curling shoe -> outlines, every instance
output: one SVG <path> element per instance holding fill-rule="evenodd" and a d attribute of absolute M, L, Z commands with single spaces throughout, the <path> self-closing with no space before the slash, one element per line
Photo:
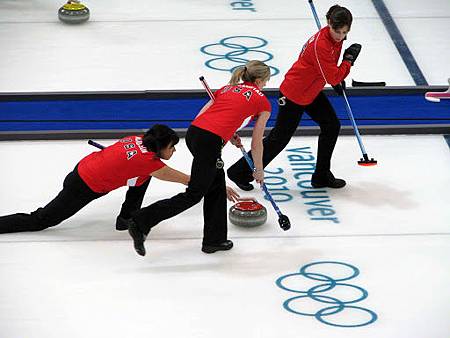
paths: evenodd
<path fill-rule="evenodd" d="M 250 191 L 254 189 L 254 186 L 250 183 L 240 183 L 232 181 L 242 190 L 245 191 Z"/>
<path fill-rule="evenodd" d="M 137 253 L 142 256 L 145 256 L 146 254 L 144 243 L 146 239 L 146 235 L 140 230 L 138 226 L 134 221 L 133 219 L 129 219 L 128 222 L 128 231 L 133 240 L 134 244 L 134 248 Z"/>
<path fill-rule="evenodd" d="M 129 223 L 128 223 L 130 219 L 129 218 L 125 218 L 119 215 L 116 219 L 116 230 L 119 231 L 123 231 L 128 230 Z"/>
<path fill-rule="evenodd" d="M 227 175 L 230 180 L 238 186 L 241 190 L 246 191 L 250 191 L 254 189 L 254 187 L 251 183 L 247 182 L 248 183 L 242 182 L 240 182 L 236 179 L 231 176 L 233 175 L 230 175 L 229 171 L 227 171 Z"/>
<path fill-rule="evenodd" d="M 229 250 L 233 247 L 233 243 L 231 240 L 227 240 L 223 242 L 216 245 L 209 245 L 203 244 L 202 247 L 202 251 L 205 253 L 214 253 L 217 251 L 225 251 Z"/>
<path fill-rule="evenodd" d="M 333 174 L 329 171 L 325 176 L 319 176 L 315 174 L 312 175 L 311 182 L 312 187 L 317 188 L 321 188 L 326 187 L 338 189 L 343 187 L 346 185 L 346 181 L 342 179 L 336 178 L 335 178 Z"/>

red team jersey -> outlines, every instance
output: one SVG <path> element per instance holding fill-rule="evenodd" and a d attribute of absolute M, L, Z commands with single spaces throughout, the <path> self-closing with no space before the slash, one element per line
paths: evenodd
<path fill-rule="evenodd" d="M 117 142 L 101 151 L 92 153 L 81 160 L 78 164 L 78 172 L 83 181 L 88 185 L 91 190 L 98 193 L 107 193 L 120 187 L 125 186 L 138 186 L 143 184 L 151 176 L 152 172 L 159 170 L 166 165 L 152 152 L 148 151 L 142 143 L 142 136 L 130 136 L 121 139 Z"/>
<path fill-rule="evenodd" d="M 205 111 L 192 122 L 192 125 L 211 132 L 221 137 L 225 142 L 229 141 L 236 131 L 250 122 L 252 118 L 255 118 L 265 111 L 271 112 L 271 107 L 270 103 L 266 97 L 258 88 L 254 83 L 245 82 L 237 85 L 227 85 L 218 90 L 214 93 L 215 99 L 214 103 Z"/>
<path fill-rule="evenodd" d="M 308 105 L 314 100 L 327 83 L 332 85 L 336 85 L 343 81 L 350 71 L 351 65 L 350 61 L 343 61 L 339 67 L 337 65 L 341 52 L 343 41 L 337 42 L 330 36 L 330 27 L 326 26 L 319 31 L 307 41 L 302 50 L 298 59 L 286 74 L 284 79 L 280 87 L 280 91 L 289 99 L 299 105 Z"/>

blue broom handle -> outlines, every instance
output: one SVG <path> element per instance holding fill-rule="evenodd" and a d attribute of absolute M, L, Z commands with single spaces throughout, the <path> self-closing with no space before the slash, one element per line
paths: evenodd
<path fill-rule="evenodd" d="M 266 199 L 269 200 L 275 210 L 280 217 L 282 214 L 280 210 L 277 205 L 273 199 L 266 186 L 265 183 L 262 183 L 261 186 L 265 194 Z M 255 171 L 255 167 L 253 161 L 245 150 L 243 146 L 242 146 L 240 147 L 239 147 L 244 157 L 252 171 Z"/>

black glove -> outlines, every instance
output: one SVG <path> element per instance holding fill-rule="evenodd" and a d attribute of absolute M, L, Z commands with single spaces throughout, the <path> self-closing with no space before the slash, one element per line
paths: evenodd
<path fill-rule="evenodd" d="M 339 96 L 343 96 L 343 90 L 347 89 L 346 88 L 346 84 L 344 79 L 342 82 L 334 86 L 332 86 L 335 91 Z"/>
<path fill-rule="evenodd" d="M 345 60 L 349 61 L 352 65 L 353 66 L 355 61 L 357 58 L 361 50 L 362 46 L 359 44 L 355 44 L 357 43 L 353 44 L 344 51 L 343 61 L 344 60 Z"/>

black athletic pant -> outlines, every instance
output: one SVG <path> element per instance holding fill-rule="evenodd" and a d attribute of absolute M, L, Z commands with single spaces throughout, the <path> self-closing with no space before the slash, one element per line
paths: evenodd
<path fill-rule="evenodd" d="M 135 212 L 141 208 L 143 200 L 151 179 L 149 176 L 149 179 L 139 186 L 133 187 L 129 187 L 126 196 L 125 201 L 123 202 L 119 216 L 126 219 L 130 218 Z"/>
<path fill-rule="evenodd" d="M 30 231 L 36 231 L 43 230 L 49 227 L 55 226 L 73 215 L 93 200 L 105 195 L 94 192 L 88 187 L 80 177 L 78 173 L 77 166 L 73 171 L 67 175 L 64 181 L 62 191 L 49 203 L 44 208 L 39 208 L 30 214 L 20 213 L 0 217 L 0 233 L 4 233 Z"/>
<path fill-rule="evenodd" d="M 133 217 L 134 221 L 145 234 L 148 234 L 151 228 L 163 220 L 168 219 L 184 211 L 198 203 L 204 198 L 203 210 L 204 222 L 204 229 L 203 244 L 209 245 L 223 243 L 227 238 L 227 223 L 226 190 L 224 170 L 216 168 L 216 160 L 221 157 L 222 139 L 218 136 L 210 132 L 191 125 L 188 130 L 186 136 L 186 141 L 188 148 L 193 156 L 190 180 L 189 184 L 185 192 L 176 195 L 169 199 L 161 200 L 146 207 L 139 210 Z"/>
<path fill-rule="evenodd" d="M 315 172 L 313 177 L 319 179 L 325 177 L 330 169 L 331 159 L 340 129 L 340 122 L 336 115 L 335 111 L 325 94 L 321 91 L 311 104 L 304 106 L 299 105 L 286 98 L 286 105 L 279 105 L 279 110 L 274 128 L 270 132 L 263 140 L 264 147 L 263 156 L 263 166 L 266 167 L 287 145 L 298 126 L 302 116 L 305 111 L 320 127 L 320 133 L 318 143 L 317 159 Z M 229 168 L 227 172 L 230 179 L 242 183 L 247 183 L 253 181 L 253 175 L 244 157 L 243 157 Z M 280 91 L 280 97 L 284 96 Z"/>

